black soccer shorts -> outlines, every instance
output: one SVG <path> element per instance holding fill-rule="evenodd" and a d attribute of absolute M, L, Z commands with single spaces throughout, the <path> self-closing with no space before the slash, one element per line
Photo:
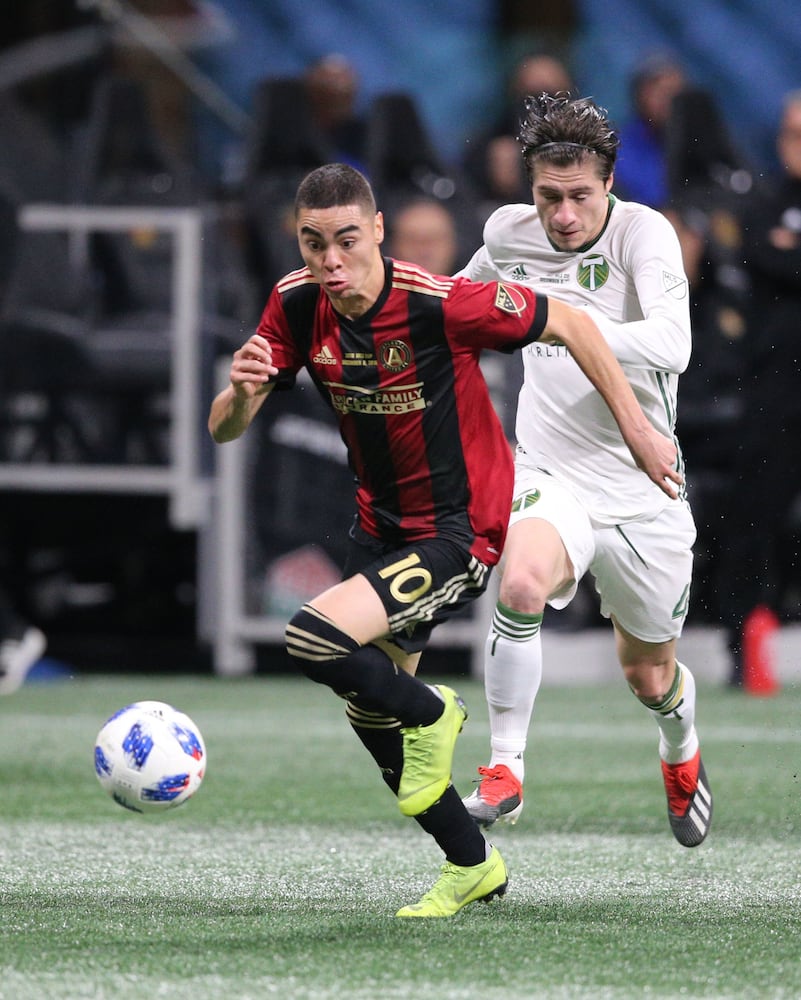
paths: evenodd
<path fill-rule="evenodd" d="M 389 620 L 392 641 L 407 653 L 419 652 L 425 647 L 435 626 L 453 617 L 481 595 L 487 587 L 491 568 L 471 554 L 468 547 L 457 540 L 442 537 L 426 539 L 399 545 L 374 538 L 356 524 L 350 531 L 350 545 L 343 576 L 347 578 L 359 573 L 366 577 L 381 599 Z"/>

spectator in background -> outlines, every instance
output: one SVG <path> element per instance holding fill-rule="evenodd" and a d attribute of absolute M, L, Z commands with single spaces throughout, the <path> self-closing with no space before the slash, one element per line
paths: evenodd
<path fill-rule="evenodd" d="M 742 382 L 745 369 L 745 317 L 749 280 L 742 261 L 741 218 L 744 206 L 751 203 L 754 177 L 747 159 L 736 145 L 712 93 L 689 84 L 673 97 L 664 136 L 668 206 L 661 209 L 677 230 L 689 284 L 693 347 L 690 363 L 682 378 L 678 429 L 687 466 L 688 491 L 698 529 L 693 576 L 693 607 L 703 621 L 720 621 L 717 569 L 726 530 L 725 512 L 734 483 L 734 470 L 740 441 L 743 400 Z"/>
<path fill-rule="evenodd" d="M 665 53 L 654 53 L 645 58 L 636 68 L 630 81 L 633 114 L 620 129 L 621 151 L 616 169 L 614 191 L 626 200 L 635 201 L 660 210 L 666 207 L 670 200 L 666 150 L 667 130 L 671 115 L 673 100 L 688 84 L 684 70 L 674 57 Z"/>
<path fill-rule="evenodd" d="M 734 483 L 733 474 L 740 442 L 744 369 L 745 309 L 749 281 L 742 262 L 741 218 L 744 205 L 750 204 L 755 177 L 746 158 L 735 143 L 713 94 L 688 83 L 671 98 L 667 122 L 662 134 L 666 192 L 661 209 L 677 231 L 690 288 L 690 310 L 693 333 L 693 348 L 689 366 L 682 377 L 681 402 L 677 423 L 687 470 L 687 488 L 699 532 L 694 549 L 693 608 L 703 621 L 720 621 L 717 569 L 726 530 L 725 512 Z"/>
<path fill-rule="evenodd" d="M 741 240 L 740 227 L 734 214 L 718 205 L 705 212 L 692 202 L 675 206 L 664 212 L 678 234 L 690 292 L 690 311 L 693 334 L 693 348 L 688 368 L 682 375 L 677 427 L 686 466 L 688 493 L 698 531 L 694 552 L 693 585 L 693 614 L 702 622 L 718 622 L 717 568 L 725 529 L 725 511 L 734 482 L 733 472 L 740 443 L 743 392 L 746 278 L 739 263 Z"/>
<path fill-rule="evenodd" d="M 351 62 L 342 54 L 332 53 L 324 56 L 310 65 L 304 75 L 304 79 L 313 122 L 327 146 L 327 158 L 348 163 L 358 169 L 364 169 L 366 152 L 366 122 L 356 109 L 359 87 L 359 77 Z"/>
<path fill-rule="evenodd" d="M 388 221 L 390 253 L 395 258 L 420 265 L 433 274 L 450 275 L 458 268 L 459 247 L 455 221 L 449 209 L 441 202 L 426 198 L 409 200 L 399 208 Z"/>
<path fill-rule="evenodd" d="M 797 579 L 799 567 L 799 530 L 790 523 L 793 505 L 801 492 L 801 467 L 798 461 L 798 444 L 801 439 L 801 191 L 801 89 L 785 96 L 776 144 L 782 174 L 752 198 L 743 217 L 743 258 L 751 284 L 745 341 L 746 358 L 740 445 L 728 513 L 725 521 L 726 539 L 722 546 L 718 588 L 732 656 L 731 683 L 738 686 L 756 673 L 770 686 L 772 675 L 769 638 L 778 626 L 783 575 Z"/>
<path fill-rule="evenodd" d="M 465 173 L 472 185 L 479 201 L 485 203 L 484 217 L 501 204 L 512 202 L 531 202 L 531 192 L 517 141 L 525 98 L 530 95 L 545 93 L 552 95 L 569 92 L 575 87 L 570 72 L 562 61 L 551 55 L 543 53 L 528 53 L 516 63 L 509 78 L 505 103 L 499 116 L 488 130 L 470 141 L 463 163 Z"/>

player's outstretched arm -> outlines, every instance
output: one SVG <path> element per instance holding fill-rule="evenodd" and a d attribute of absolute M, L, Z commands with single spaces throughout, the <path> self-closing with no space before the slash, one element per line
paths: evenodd
<path fill-rule="evenodd" d="M 673 499 L 678 495 L 675 485 L 680 485 L 684 480 L 676 468 L 677 450 L 674 442 L 657 431 L 646 418 L 619 364 L 595 323 L 586 313 L 549 297 L 548 310 L 548 322 L 541 338 L 543 342 L 560 342 L 566 346 L 584 373 L 606 402 L 636 463 L 660 489 Z"/>
<path fill-rule="evenodd" d="M 221 443 L 240 437 L 250 424 L 272 389 L 273 384 L 269 382 L 270 377 L 278 374 L 278 369 L 272 364 L 272 353 L 269 342 L 262 336 L 254 333 L 245 344 L 234 353 L 230 374 L 230 384 L 213 399 L 208 420 L 208 427 L 214 442 Z"/>

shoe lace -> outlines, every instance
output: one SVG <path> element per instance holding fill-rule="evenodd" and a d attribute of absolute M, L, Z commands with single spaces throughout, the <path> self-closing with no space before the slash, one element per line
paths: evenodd
<path fill-rule="evenodd" d="M 478 772 L 482 777 L 478 779 L 474 779 L 475 783 L 480 783 L 480 781 L 487 778 L 493 780 L 503 780 L 507 775 L 505 770 L 499 765 L 491 768 L 482 766 L 478 766 Z"/>
<path fill-rule="evenodd" d="M 494 806 L 514 796 L 521 796 L 520 785 L 511 771 L 504 765 L 497 765 L 493 767 L 478 767 L 479 779 L 474 779 L 479 785 L 478 794 L 483 801 Z"/>
<path fill-rule="evenodd" d="M 669 768 L 668 772 L 670 783 L 676 790 L 680 790 L 686 794 L 691 794 L 695 791 L 697 783 L 697 777 L 694 769 L 688 765 L 676 765 Z"/>
<path fill-rule="evenodd" d="M 681 813 L 686 805 L 689 798 L 695 793 L 697 786 L 697 770 L 694 759 L 684 763 L 673 765 L 666 765 L 663 769 L 665 786 L 671 810 L 675 813 Z"/>

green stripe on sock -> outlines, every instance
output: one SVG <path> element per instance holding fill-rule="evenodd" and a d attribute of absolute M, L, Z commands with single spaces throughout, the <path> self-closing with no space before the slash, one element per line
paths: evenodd
<path fill-rule="evenodd" d="M 534 637 L 538 632 L 541 626 L 543 618 L 543 613 L 535 614 L 517 612 L 498 601 L 492 621 L 492 631 L 511 641 L 522 642 Z"/>

